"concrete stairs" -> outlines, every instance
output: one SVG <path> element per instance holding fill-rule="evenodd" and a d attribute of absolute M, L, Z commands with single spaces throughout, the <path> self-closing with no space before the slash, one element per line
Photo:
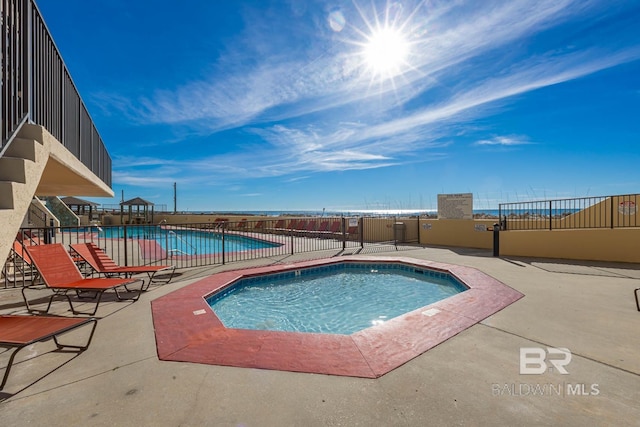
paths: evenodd
<path fill-rule="evenodd" d="M 80 218 L 57 196 L 48 196 L 44 198 L 44 207 L 49 214 L 48 217 L 53 219 L 59 223 L 55 226 L 69 226 L 78 227 L 80 224 Z"/>
<path fill-rule="evenodd" d="M 20 133 L 0 159 L 0 261 L 2 265 L 8 255 L 13 242 L 33 199 L 41 177 L 49 158 L 50 147 L 47 141 L 41 141 L 31 138 L 23 138 Z"/>

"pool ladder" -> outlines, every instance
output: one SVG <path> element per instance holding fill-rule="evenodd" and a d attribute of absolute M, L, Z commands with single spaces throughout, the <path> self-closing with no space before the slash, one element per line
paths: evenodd
<path fill-rule="evenodd" d="M 178 249 L 170 249 L 167 251 L 170 255 L 169 256 L 170 258 L 174 256 L 177 252 L 177 254 L 188 255 L 192 255 L 190 254 L 185 252 Z"/>
<path fill-rule="evenodd" d="M 193 253 L 189 254 L 176 248 L 174 249 L 166 250 L 170 253 L 179 253 L 185 255 L 196 255 L 197 251 L 196 247 L 176 234 L 174 231 L 171 230 L 167 233 L 175 236 L 176 240 L 179 240 L 192 249 L 193 249 Z"/>

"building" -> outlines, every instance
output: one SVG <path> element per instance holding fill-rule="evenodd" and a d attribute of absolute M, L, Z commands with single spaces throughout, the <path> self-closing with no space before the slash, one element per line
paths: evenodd
<path fill-rule="evenodd" d="M 44 209 L 34 197 L 55 196 L 113 197 L 111 186 L 111 158 L 57 48 L 34 0 L 5 0 L 0 3 L 2 22 L 1 83 L 0 198 L 0 259 L 5 259 L 20 227 L 25 225 L 31 209 Z"/>

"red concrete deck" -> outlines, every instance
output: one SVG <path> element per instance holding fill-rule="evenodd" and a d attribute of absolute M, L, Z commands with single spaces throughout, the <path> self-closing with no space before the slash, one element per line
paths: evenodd
<path fill-rule="evenodd" d="M 337 259 L 317 260 L 294 264 L 273 266 L 218 273 L 153 301 L 152 308 L 158 355 L 161 360 L 186 362 L 371 378 L 379 377 L 450 338 L 523 297 L 520 293 L 474 268 L 426 261 L 411 258 L 344 257 Z M 226 328 L 204 300 L 207 296 L 243 277 L 348 261 L 361 262 L 397 262 L 449 272 L 468 286 L 469 290 L 390 320 L 382 324 L 348 335 L 285 332 Z"/>

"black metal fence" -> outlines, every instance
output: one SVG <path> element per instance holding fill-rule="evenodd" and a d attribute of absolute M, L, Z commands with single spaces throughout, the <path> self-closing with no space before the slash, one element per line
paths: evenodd
<path fill-rule="evenodd" d="M 1 125 L 0 155 L 12 140 L 25 122 L 29 121 L 44 127 L 76 157 L 96 175 L 110 187 L 112 183 L 111 172 L 111 158 L 64 63 L 38 8 L 33 0 L 0 0 L 2 34 L 1 47 L 1 71 L 2 75 L 0 115 Z"/>
<path fill-rule="evenodd" d="M 542 230 L 604 228 L 639 227 L 640 223 L 638 208 L 640 201 L 640 194 L 605 196 L 509 203 L 499 204 L 499 215 L 503 230 Z"/>
<path fill-rule="evenodd" d="M 37 244 L 61 243 L 69 249 L 71 244 L 93 242 L 105 251 L 117 264 L 130 266 L 139 265 L 174 265 L 178 268 L 184 268 L 222 264 L 264 258 L 280 257 L 302 253 L 328 251 L 333 255 L 346 251 L 355 252 L 369 245 L 388 245 L 397 249 L 399 244 L 419 242 L 418 218 L 330 217 L 315 217 L 295 218 L 275 217 L 271 219 L 254 220 L 217 218 L 214 222 L 183 224 L 170 224 L 164 221 L 156 225 L 137 225 L 66 227 L 23 228 L 3 269 L 5 286 L 19 286 L 35 275 L 24 247 Z"/>

